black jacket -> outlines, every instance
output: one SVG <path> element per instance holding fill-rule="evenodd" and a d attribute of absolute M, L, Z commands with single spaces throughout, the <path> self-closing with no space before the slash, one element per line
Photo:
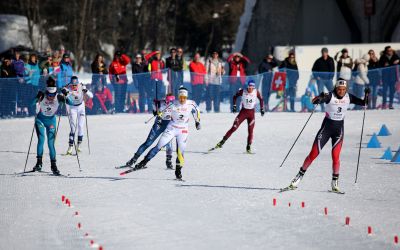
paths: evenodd
<path fill-rule="evenodd" d="M 1 78 L 14 78 L 16 77 L 16 73 L 14 68 L 12 64 L 11 64 L 8 66 L 4 65 L 6 64 L 4 62 L 1 66 Z"/>
<path fill-rule="evenodd" d="M 314 77 L 319 77 L 322 79 L 328 80 L 332 80 L 334 75 L 335 70 L 334 61 L 332 57 L 328 56 L 327 60 L 324 60 L 323 57 L 318 58 L 314 63 L 312 70 Z M 318 73 L 320 72 L 326 72 L 324 73 Z"/>
<path fill-rule="evenodd" d="M 274 59 L 276 58 L 272 58 L 271 62 L 269 62 L 265 59 L 260 63 L 258 69 L 258 73 L 261 74 L 266 72 L 270 72 L 274 69 L 273 68 L 278 66 L 278 62 Z"/>
<path fill-rule="evenodd" d="M 168 57 L 166 60 L 166 68 L 169 68 L 174 71 L 182 71 L 183 69 L 183 60 L 178 58 L 179 57 L 175 57 L 175 59 L 171 58 L 173 57 Z"/>
<path fill-rule="evenodd" d="M 148 72 L 148 66 L 144 63 L 139 64 L 135 63 L 133 63 L 132 66 L 132 73 L 135 74 L 144 73 Z"/>
<path fill-rule="evenodd" d="M 393 63 L 397 60 L 399 60 L 399 57 L 394 53 L 392 57 L 390 59 L 385 55 L 383 55 L 380 57 L 379 64 L 382 69 L 381 68 L 382 75 L 382 79 L 385 84 L 385 82 L 387 83 L 394 84 L 396 81 L 396 67 L 393 66 L 397 64 L 395 64 Z"/>
<path fill-rule="evenodd" d="M 108 74 L 107 67 L 105 64 L 102 66 L 101 67 L 97 61 L 93 61 L 91 65 L 91 69 L 93 74 L 98 74 L 102 73 L 104 74 Z"/>
<path fill-rule="evenodd" d="M 296 62 L 296 64 L 292 64 L 289 62 L 289 58 L 287 57 L 282 63 L 279 67 L 281 69 L 286 69 L 286 72 L 289 83 L 289 86 L 293 87 L 294 86 L 295 86 L 299 78 L 298 67 Z"/>

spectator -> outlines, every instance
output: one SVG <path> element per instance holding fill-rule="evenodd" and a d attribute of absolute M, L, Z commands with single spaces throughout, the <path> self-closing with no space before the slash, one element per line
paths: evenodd
<path fill-rule="evenodd" d="M 353 85 L 353 95 L 354 95 L 359 98 L 363 99 L 364 93 L 364 89 L 365 85 L 369 85 L 370 82 L 368 78 L 368 69 L 367 65 L 370 58 L 368 54 L 366 54 L 361 58 L 360 58 L 355 61 L 356 69 L 356 74 L 355 79 Z M 356 106 L 355 109 L 361 109 L 361 106 Z"/>
<path fill-rule="evenodd" d="M 127 86 L 128 81 L 126 71 L 126 67 L 130 62 L 130 58 L 125 54 L 120 51 L 115 51 L 114 58 L 109 67 L 109 74 L 110 80 L 113 86 L 114 91 L 115 103 L 115 109 L 116 113 L 120 113 L 124 112 L 124 107 L 126 98 Z"/>
<path fill-rule="evenodd" d="M 1 117 L 3 118 L 11 116 L 15 114 L 15 104 L 17 89 L 16 74 L 13 64 L 12 66 L 11 56 L 7 55 L 2 61 L 0 69 L 1 69 L 1 75 L 0 73 L 1 78 L 0 91 L 0 97 L 2 101 L 2 105 L 0 107 Z"/>
<path fill-rule="evenodd" d="M 99 79 L 98 84 L 97 82 L 95 93 L 94 91 L 93 106 L 92 110 L 93 114 L 112 114 L 114 111 L 113 105 L 114 105 L 112 96 L 111 92 L 101 81 L 101 79 Z"/>
<path fill-rule="evenodd" d="M 148 111 L 152 112 L 153 109 L 152 100 L 154 96 L 154 91 L 153 87 L 150 82 L 148 75 L 148 70 L 147 65 L 143 62 L 143 58 L 141 54 L 137 54 L 135 58 L 135 61 L 133 65 L 132 63 L 132 68 L 133 78 L 134 84 L 138 90 L 139 94 L 139 109 L 140 113 L 144 113 L 147 109 L 145 107 L 147 103 Z"/>
<path fill-rule="evenodd" d="M 314 104 L 312 102 L 312 93 L 311 89 L 307 87 L 305 93 L 301 98 L 301 105 L 302 107 L 301 112 L 312 112 L 314 108 Z"/>
<path fill-rule="evenodd" d="M 220 90 L 222 82 L 222 76 L 225 72 L 223 62 L 219 59 L 219 55 L 217 51 L 213 51 L 211 58 L 208 58 L 205 65 L 206 69 L 207 76 L 206 81 L 207 86 L 206 89 L 206 112 L 210 112 L 212 108 L 212 103 L 214 108 L 214 112 L 220 112 Z"/>
<path fill-rule="evenodd" d="M 162 70 L 165 68 L 165 64 L 163 60 L 161 58 L 161 52 L 159 51 L 155 51 L 145 56 L 146 60 L 148 60 L 149 64 L 149 68 L 151 72 L 150 79 L 151 77 L 151 84 L 152 86 L 155 90 L 155 98 L 153 99 L 160 100 L 165 96 L 165 88 L 163 82 Z"/>
<path fill-rule="evenodd" d="M 351 57 L 349 57 L 348 50 L 345 48 L 343 49 L 335 55 L 334 59 L 337 61 L 337 68 L 338 78 L 341 78 L 347 81 L 348 81 L 351 79 L 353 66 L 353 61 Z M 341 54 L 339 58 L 339 56 L 340 52 Z"/>
<path fill-rule="evenodd" d="M 104 85 L 105 84 L 107 83 L 106 78 L 107 73 L 108 75 L 107 67 L 104 61 L 104 57 L 100 54 L 97 54 L 94 60 L 91 65 L 92 75 L 92 84 L 94 84 L 98 83 L 98 82 L 101 77 L 101 81 Z"/>
<path fill-rule="evenodd" d="M 286 72 L 287 77 L 286 90 L 286 96 L 289 96 L 290 100 L 290 108 L 289 112 L 295 112 L 295 100 L 296 96 L 297 82 L 299 78 L 298 68 L 297 63 L 295 58 L 295 54 L 292 50 L 288 56 L 282 63 L 279 68 Z"/>
<path fill-rule="evenodd" d="M 268 54 L 259 65 L 258 69 L 258 73 L 263 75 L 262 76 L 262 95 L 264 102 L 265 111 L 269 111 L 269 100 L 271 92 L 271 86 L 273 74 L 273 68 L 277 67 L 278 63 L 275 59 L 271 54 Z"/>
<path fill-rule="evenodd" d="M 25 64 L 21 57 L 20 57 L 21 55 L 19 51 L 16 51 L 15 54 L 15 58 L 12 62 L 12 64 L 13 66 L 17 77 L 23 80 L 22 78 L 24 77 L 25 69 Z"/>
<path fill-rule="evenodd" d="M 170 55 L 171 56 L 166 59 L 166 68 L 168 68 L 168 77 L 170 85 L 170 92 L 174 94 L 177 99 L 178 97 L 178 91 L 179 87 L 183 84 L 183 59 L 181 56 L 177 56 L 177 50 L 173 47 L 170 51 Z"/>
<path fill-rule="evenodd" d="M 188 68 L 188 66 L 186 60 L 184 59 L 183 50 L 181 47 L 178 47 L 177 50 L 177 56 L 178 60 L 181 60 L 182 61 L 183 69 L 183 70 L 187 70 Z M 181 81 L 183 84 L 183 74 L 180 76 L 182 77 Z"/>
<path fill-rule="evenodd" d="M 381 79 L 379 69 L 379 60 L 376 55 L 374 51 L 375 50 L 370 50 L 369 49 L 368 54 L 370 57 L 368 64 L 368 74 L 369 82 L 370 82 L 368 86 L 371 90 L 370 98 L 369 99 L 368 108 L 376 109 L 377 97 L 377 86 L 381 84 Z"/>
<path fill-rule="evenodd" d="M 236 52 L 229 56 L 227 60 L 229 64 L 229 68 L 230 74 L 229 72 L 230 80 L 230 88 L 231 96 L 234 96 L 240 88 L 242 88 L 246 80 L 246 69 L 250 61 L 247 57 L 244 56 L 240 53 Z M 240 107 L 241 99 L 241 97 L 237 97 L 235 106 Z M 234 99 L 230 98 L 230 110 L 232 110 L 233 106 L 233 100 Z"/>
<path fill-rule="evenodd" d="M 27 85 L 26 88 L 26 92 L 21 98 L 25 100 L 23 107 L 28 109 L 29 106 L 29 113 L 34 115 L 35 111 L 35 107 L 33 107 L 29 104 L 34 97 L 33 95 L 38 92 L 39 89 L 40 71 L 39 65 L 37 59 L 37 55 L 32 53 L 29 57 L 29 61 L 25 65 L 25 81 Z"/>
<path fill-rule="evenodd" d="M 71 78 L 73 75 L 73 70 L 70 55 L 69 53 L 65 53 L 64 52 L 63 57 L 60 63 L 59 73 L 57 75 L 57 83 L 59 88 L 61 88 L 68 84 L 70 82 Z"/>
<path fill-rule="evenodd" d="M 308 88 L 310 89 L 313 96 L 318 96 L 319 94 L 318 90 L 317 83 L 316 79 L 315 79 L 311 77 L 311 78 L 308 84 Z"/>
<path fill-rule="evenodd" d="M 50 73 L 50 68 L 52 67 L 52 63 L 53 57 L 51 55 L 47 55 L 46 60 L 43 60 L 40 64 L 41 75 L 46 76 Z"/>
<path fill-rule="evenodd" d="M 319 93 L 324 92 L 324 86 L 326 87 L 328 91 L 332 91 L 333 89 L 333 85 L 332 78 L 333 80 L 335 70 L 333 58 L 329 56 L 327 48 L 322 48 L 321 52 L 322 56 L 315 61 L 312 68 L 313 76 L 317 81 L 317 84 Z M 324 113 L 325 110 L 324 103 L 321 103 L 321 109 Z"/>
<path fill-rule="evenodd" d="M 192 94 L 193 98 L 192 98 L 198 106 L 201 103 L 204 90 L 205 82 L 205 78 L 206 70 L 204 65 L 200 60 L 200 55 L 201 54 L 197 53 L 194 56 L 193 60 L 189 65 L 189 69 L 191 73 Z"/>
<path fill-rule="evenodd" d="M 384 52 L 384 54 L 380 57 L 379 64 L 382 69 L 383 94 L 383 98 L 382 109 L 386 109 L 387 107 L 387 93 L 389 89 L 389 109 L 393 109 L 393 102 L 395 90 L 395 85 L 397 80 L 396 67 L 399 63 L 399 58 L 392 48 L 390 46 L 386 46 Z"/>

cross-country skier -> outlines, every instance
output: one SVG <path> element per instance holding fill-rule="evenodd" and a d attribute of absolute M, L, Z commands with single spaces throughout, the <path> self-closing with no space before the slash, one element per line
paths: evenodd
<path fill-rule="evenodd" d="M 362 100 L 347 92 L 347 80 L 339 79 L 336 83 L 333 91 L 328 93 L 322 93 L 318 96 L 314 98 L 313 103 L 316 104 L 326 104 L 326 108 L 325 110 L 326 114 L 321 127 L 316 136 L 310 153 L 305 159 L 303 164 L 295 178 L 291 182 L 287 190 L 296 189 L 303 177 L 306 171 L 313 161 L 319 154 L 322 149 L 330 138 L 332 141 L 332 167 L 333 171 L 331 184 L 332 192 L 342 193 L 339 188 L 338 183 L 340 164 L 340 153 L 342 148 L 344 133 L 344 120 L 346 112 L 350 104 L 354 104 L 364 106 L 368 103 L 368 98 Z M 365 88 L 365 96 L 367 97 L 370 92 L 370 88 Z"/>
<path fill-rule="evenodd" d="M 255 89 L 255 84 L 254 80 L 249 80 L 247 84 L 247 89 L 240 89 L 233 97 L 233 103 L 236 103 L 236 99 L 242 96 L 241 109 L 233 124 L 233 125 L 223 138 L 214 148 L 210 149 L 210 151 L 218 148 L 222 148 L 224 144 L 229 138 L 239 127 L 241 123 L 245 120 L 247 120 L 248 126 L 248 134 L 246 150 L 247 153 L 251 153 L 251 146 L 253 139 L 253 132 L 255 124 L 255 115 L 256 99 L 258 99 L 260 103 L 260 112 L 262 117 L 265 114 L 263 106 L 264 104 L 263 99 L 259 91 Z M 236 105 L 233 105 L 232 112 L 235 113 L 237 109 Z"/>
<path fill-rule="evenodd" d="M 191 100 L 187 100 L 188 94 L 187 88 L 181 87 L 178 93 L 179 101 L 175 101 L 173 105 L 171 106 L 172 110 L 171 115 L 171 120 L 166 129 L 162 135 L 157 145 L 153 148 L 151 150 L 140 163 L 136 164 L 135 168 L 131 169 L 134 171 L 145 168 L 147 163 L 159 152 L 161 148 L 168 144 L 173 138 L 176 138 L 177 144 L 177 157 L 176 164 L 175 175 L 177 179 L 181 180 L 182 178 L 181 170 L 184 165 L 184 153 L 189 132 L 188 128 L 188 124 L 191 113 L 195 115 L 195 121 L 196 129 L 198 130 L 201 128 L 200 123 L 200 111 L 196 103 Z"/>
<path fill-rule="evenodd" d="M 85 106 L 84 97 L 85 95 L 90 98 L 93 98 L 93 94 L 86 88 L 86 86 L 81 83 L 80 84 L 77 76 L 71 77 L 71 82 L 62 89 L 62 93 L 67 97 L 68 101 L 67 111 L 69 116 L 70 127 L 69 142 L 69 146 L 67 151 L 67 155 L 72 155 L 73 146 L 74 146 L 75 135 L 76 129 L 78 132 L 78 140 L 77 151 L 81 153 L 81 145 L 83 138 L 84 129 L 85 123 Z M 75 127 L 78 126 L 78 129 Z"/>
<path fill-rule="evenodd" d="M 43 163 L 42 162 L 44 142 L 47 135 L 47 139 L 50 156 L 51 164 L 51 169 L 54 175 L 60 175 L 59 171 L 56 164 L 56 152 L 54 144 L 56 135 L 56 113 L 60 104 L 66 102 L 65 96 L 61 94 L 57 94 L 57 89 L 55 80 L 53 78 L 49 77 L 46 84 L 46 90 L 43 94 L 43 92 L 39 90 L 35 99 L 35 103 L 39 110 L 37 115 L 35 119 L 35 125 L 36 133 L 38 138 L 37 151 L 37 162 L 32 171 L 41 171 Z"/>
<path fill-rule="evenodd" d="M 157 106 L 153 108 L 153 113 L 156 118 L 154 123 L 148 136 L 146 140 L 138 149 L 132 158 L 128 161 L 124 167 L 130 167 L 134 164 L 147 148 L 149 148 L 158 137 L 164 132 L 168 125 L 171 119 L 171 115 L 173 102 L 175 100 L 175 96 L 171 93 L 169 93 L 164 100 L 160 101 L 156 101 L 155 106 Z M 170 141 L 166 146 L 166 164 L 168 169 L 173 169 L 172 162 L 172 144 Z"/>

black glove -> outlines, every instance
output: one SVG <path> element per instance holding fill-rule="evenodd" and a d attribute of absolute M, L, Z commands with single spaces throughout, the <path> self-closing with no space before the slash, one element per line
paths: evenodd
<path fill-rule="evenodd" d="M 313 104 L 320 104 L 325 97 L 325 93 L 323 92 L 321 92 L 319 96 L 314 97 L 312 101 Z"/>
<path fill-rule="evenodd" d="M 38 91 L 37 95 L 36 96 L 37 99 L 40 100 L 44 97 L 44 93 L 42 91 Z"/>
<path fill-rule="evenodd" d="M 196 120 L 195 125 L 197 130 L 200 130 L 201 128 L 200 122 L 197 122 Z"/>
<path fill-rule="evenodd" d="M 61 91 L 64 96 L 67 96 L 68 94 L 68 90 L 66 88 L 62 88 L 62 90 Z"/>
<path fill-rule="evenodd" d="M 83 90 L 82 88 L 82 92 L 86 94 L 88 91 L 85 87 Z"/>
<path fill-rule="evenodd" d="M 157 116 L 157 111 L 155 110 L 152 111 L 153 115 L 153 116 Z"/>
<path fill-rule="evenodd" d="M 260 110 L 261 116 L 264 116 L 265 112 L 263 108 Z"/>
<path fill-rule="evenodd" d="M 371 89 L 368 87 L 367 86 L 364 90 L 365 95 L 369 95 L 371 93 Z"/>
<path fill-rule="evenodd" d="M 233 105 L 232 109 L 232 113 L 236 113 L 237 109 L 236 105 Z"/>

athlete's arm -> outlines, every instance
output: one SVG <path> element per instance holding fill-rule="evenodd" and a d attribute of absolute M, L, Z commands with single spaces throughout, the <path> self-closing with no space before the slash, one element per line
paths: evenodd
<path fill-rule="evenodd" d="M 364 101 L 366 100 L 363 100 L 349 93 L 350 101 L 350 103 L 362 106 L 364 106 L 366 102 Z"/>
<path fill-rule="evenodd" d="M 236 102 L 236 101 L 238 97 L 243 95 L 243 89 L 239 89 L 235 95 L 233 97 L 233 103 L 235 106 Z"/>

